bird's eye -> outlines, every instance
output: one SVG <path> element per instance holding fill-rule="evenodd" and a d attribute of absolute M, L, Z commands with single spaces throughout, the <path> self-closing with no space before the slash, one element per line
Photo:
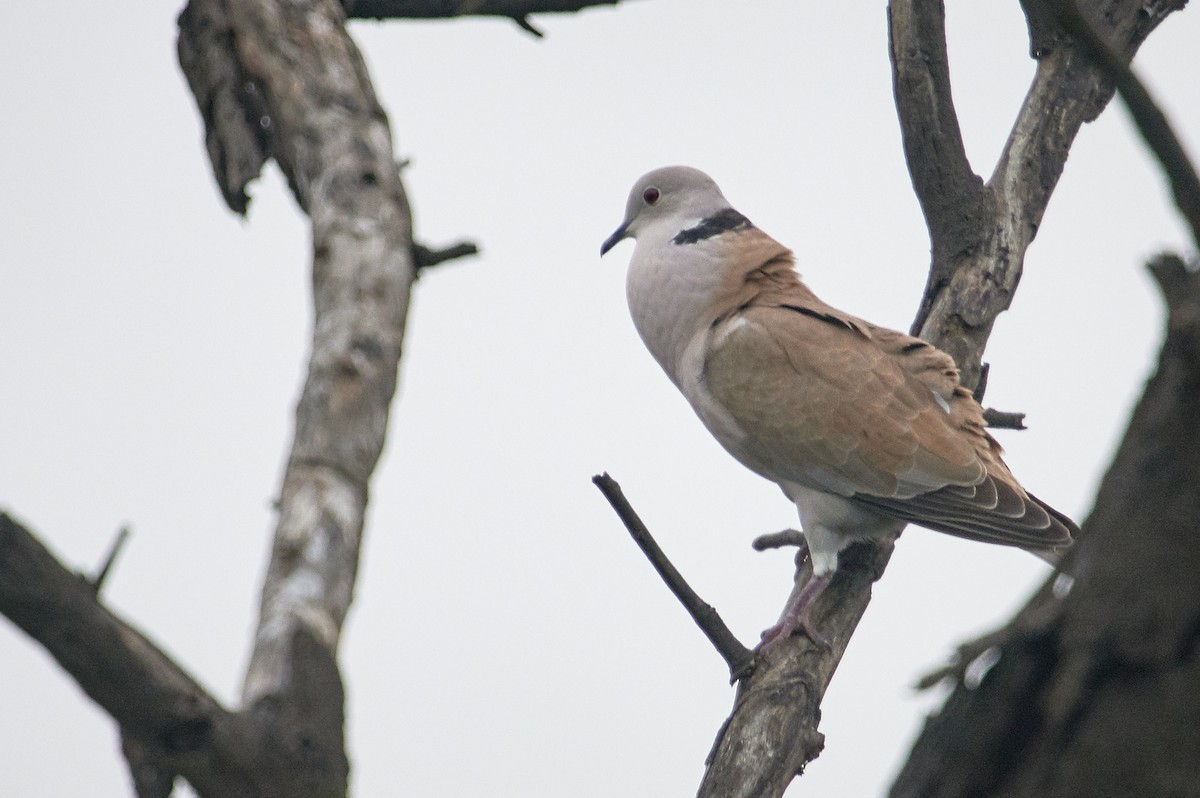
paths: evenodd
<path fill-rule="evenodd" d="M 659 199 L 661 195 L 659 190 L 652 186 L 645 189 L 643 193 L 643 200 L 648 205 L 654 205 Z"/>

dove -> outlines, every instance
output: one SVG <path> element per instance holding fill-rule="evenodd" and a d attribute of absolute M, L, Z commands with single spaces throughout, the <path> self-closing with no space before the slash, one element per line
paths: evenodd
<path fill-rule="evenodd" d="M 808 612 L 837 569 L 839 552 L 858 540 L 893 539 L 907 523 L 965 538 L 1023 548 L 1050 559 L 1079 531 L 1073 521 L 1023 489 L 1001 458 L 1001 446 L 986 432 L 982 409 L 960 380 L 953 358 L 923 340 L 870 323 L 824 303 L 799 279 L 793 252 L 759 229 L 730 205 L 710 176 L 689 166 L 671 166 L 648 172 L 633 185 L 620 227 L 601 245 L 601 257 L 627 237 L 636 240 L 626 278 L 627 300 L 635 328 L 651 354 L 722 447 L 745 467 L 776 484 L 797 509 L 813 576 L 793 591 L 777 624 L 763 632 L 760 650 L 802 629 L 816 642 L 823 641 Z"/>

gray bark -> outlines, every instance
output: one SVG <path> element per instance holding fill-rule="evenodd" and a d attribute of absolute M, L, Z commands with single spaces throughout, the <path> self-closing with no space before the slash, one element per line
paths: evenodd
<path fill-rule="evenodd" d="M 975 387 L 981 376 L 983 350 L 997 316 L 1009 306 L 1020 279 L 1026 250 L 1033 239 L 1081 124 L 1095 118 L 1112 98 L 1111 86 L 1071 40 L 1058 40 L 1044 53 L 1006 145 L 990 179 L 977 176 L 966 158 L 951 95 L 944 27 L 944 6 L 939 0 L 895 0 L 888 5 L 896 103 L 910 172 L 929 229 L 932 253 L 929 281 L 913 327 L 914 332 L 954 356 L 966 385 Z M 819 702 L 870 599 L 871 585 L 885 569 L 892 547 L 860 545 L 846 552 L 833 582 L 814 608 L 814 618 L 831 646 L 820 647 L 804 636 L 794 636 L 761 661 L 753 673 L 739 682 L 733 711 L 718 735 L 698 795 L 703 796 L 778 796 L 822 749 Z M 1168 0 L 1150 3 L 1110 0 L 1093 11 L 1127 60 L 1163 18 L 1182 4 Z M 798 578 L 810 578 L 807 566 Z"/>
<path fill-rule="evenodd" d="M 263 588 L 260 616 L 239 710 L 223 707 L 179 665 L 99 601 L 98 586 L 69 573 L 23 525 L 0 515 L 0 609 L 58 659 L 82 688 L 118 722 L 135 792 L 141 798 L 168 796 L 181 775 L 203 796 L 344 796 L 349 766 L 344 743 L 344 696 L 337 660 L 338 642 L 354 589 L 370 480 L 382 449 L 397 378 L 410 292 L 418 269 L 476 252 L 467 242 L 436 251 L 413 243 L 410 210 L 394 157 L 388 121 L 374 94 L 363 60 L 345 28 L 346 8 L 336 0 L 192 0 L 179 17 L 178 57 L 203 119 L 206 148 L 225 204 L 241 215 L 248 210 L 246 187 L 270 158 L 278 162 L 300 207 L 312 219 L 314 330 L 308 373 L 297 407 L 295 434 L 278 501 L 279 517 Z M 533 31 L 523 15 L 541 11 L 571 11 L 598 3 L 386 4 L 373 9 L 421 16 L 504 15 Z"/>
<path fill-rule="evenodd" d="M 1156 371 L 1148 383 L 1067 565 L 1076 581 L 1068 594 L 1045 585 L 1005 631 L 966 653 L 952 675 L 960 677 L 970 658 L 987 650 L 999 659 L 978 685 L 966 686 L 960 678 L 942 710 L 928 721 L 890 793 L 893 798 L 1043 798 L 1195 795 L 1200 779 L 1200 589 L 1200 369 L 1200 272 L 1187 270 L 1178 258 L 1164 256 L 1151 265 L 1168 307 L 1166 334 Z"/>
<path fill-rule="evenodd" d="M 344 742 L 344 696 L 336 658 L 341 629 L 353 595 L 369 482 L 384 443 L 418 253 L 428 264 L 462 253 L 413 249 L 409 208 L 393 155 L 388 122 L 374 94 L 359 52 L 346 32 L 343 7 L 334 0 L 300 0 L 296 2 L 193 0 L 180 16 L 179 59 L 201 111 L 215 177 L 227 204 L 239 214 L 247 211 L 246 187 L 269 157 L 280 165 L 300 206 L 312 220 L 314 329 L 308 375 L 297 406 L 295 435 L 278 502 L 279 516 L 262 595 L 261 611 L 240 710 L 225 709 L 161 651 L 100 604 L 93 587 L 69 574 L 21 525 L 0 517 L 0 609 L 55 655 L 86 691 L 117 720 L 138 796 L 165 796 L 181 775 L 203 796 L 343 796 L 349 769 Z"/>
<path fill-rule="evenodd" d="M 279 496 L 280 515 L 264 586 L 259 624 L 240 709 L 225 708 L 155 645 L 99 602 L 94 585 L 67 571 L 19 522 L 0 514 L 0 610 L 46 648 L 118 723 L 138 796 L 164 796 L 181 775 L 203 796 L 344 796 L 348 770 L 343 734 L 343 692 L 335 654 L 353 592 L 369 483 L 383 444 L 399 361 L 411 285 L 419 265 L 448 256 L 413 246 L 408 205 L 394 160 L 390 132 L 357 50 L 345 31 L 345 6 L 368 16 L 496 14 L 527 24 L 524 14 L 606 4 L 582 2 L 456 4 L 325 0 L 192 0 L 180 18 L 179 58 L 202 114 L 215 178 L 227 205 L 240 214 L 247 210 L 246 187 L 268 159 L 276 159 L 313 227 L 314 338 L 309 372 L 296 412 L 296 433 Z M 1019 282 L 1023 260 L 1080 125 L 1100 113 L 1112 93 L 1099 71 L 1043 20 L 1031 26 L 1040 66 L 1002 158 L 986 183 L 966 162 L 950 92 L 940 2 L 897 0 L 890 7 L 896 94 L 910 171 L 929 226 L 932 248 L 930 280 L 914 329 L 955 356 L 969 385 L 979 379 L 984 342 Z M 1180 540 L 1144 557 L 1179 590 L 1136 592 L 1121 567 L 1138 539 L 1112 533 L 1111 551 L 1080 562 L 1096 585 L 1080 581 L 1070 598 L 1082 607 L 1058 632 L 1064 671 L 1033 662 L 1053 678 L 1048 728 L 1059 740 L 1116 758 L 1135 748 L 1146 728 L 1162 722 L 1164 701 L 1180 708 L 1164 723 L 1190 747 L 1196 719 L 1180 698 L 1194 679 L 1195 589 L 1193 542 Z M 820 749 L 820 701 L 891 551 L 890 546 L 852 548 L 813 616 L 832 644 L 828 651 L 795 636 L 740 683 L 733 713 L 714 746 L 701 795 L 779 795 Z M 1194 533 L 1195 493 L 1173 489 L 1196 480 L 1182 451 L 1145 448 L 1110 486 L 1113 530 L 1127 529 L 1140 496 L 1153 498 L 1167 522 Z M 1099 3 L 1094 17 L 1126 57 L 1180 1 Z M 1089 735 L 1083 694 L 1113 693 L 1095 714 L 1130 722 L 1126 735 L 1100 740 Z M 1153 761 L 1164 780 L 1140 783 L 1145 795 L 1167 794 L 1194 772 Z M 1195 452 L 1195 442 L 1148 411 L 1147 429 Z M 1198 387 L 1177 369 L 1162 381 L 1161 397 Z M 1199 348 L 1193 331 L 1168 341 L 1194 363 Z M 1043 777 L 1038 786 L 1079 784 L 1077 772 L 1066 768 Z M 1137 474 L 1157 477 L 1157 493 L 1133 493 Z M 1169 297 L 1188 281 L 1170 269 L 1162 272 Z M 1175 324 L 1197 317 L 1192 305 L 1180 303 Z M 1119 692 L 1152 670 L 1163 679 Z M 1023 659 L 1006 653 L 992 679 Z M 1015 670 L 1025 685 L 1038 671 Z M 1037 680 L 1024 690 L 1051 689 Z"/>
<path fill-rule="evenodd" d="M 274 158 L 286 176 L 297 200 L 312 220 L 314 331 L 308 374 L 297 406 L 295 435 L 279 499 L 279 517 L 263 590 L 260 616 L 243 692 L 243 707 L 253 718 L 308 749 L 328 788 L 344 794 L 348 765 L 344 751 L 341 684 L 336 659 L 341 629 L 353 595 L 370 479 L 383 446 L 396 381 L 411 286 L 415 276 L 410 211 L 394 157 L 387 119 L 375 96 L 359 52 L 345 29 L 343 8 L 333 0 L 286 3 L 193 0 L 180 19 L 179 60 L 202 109 L 240 107 L 242 111 L 204 117 L 213 163 L 254 163 L 262 154 Z M 221 185 L 226 197 L 244 196 L 245 171 Z"/>

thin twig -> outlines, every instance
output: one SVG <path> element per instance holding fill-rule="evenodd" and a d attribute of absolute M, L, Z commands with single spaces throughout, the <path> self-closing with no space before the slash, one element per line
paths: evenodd
<path fill-rule="evenodd" d="M 545 37 L 545 33 L 533 25 L 529 20 L 527 16 L 521 15 L 514 15 L 512 18 L 518 27 L 530 34 L 536 38 L 540 39 Z"/>
<path fill-rule="evenodd" d="M 463 241 L 445 248 L 435 249 L 414 242 L 412 249 L 414 264 L 419 271 L 450 260 L 479 254 L 479 250 L 475 242 Z"/>
<path fill-rule="evenodd" d="M 1022 430 L 1026 429 L 1023 422 L 1026 414 L 1019 412 L 1000 411 L 992 408 L 984 409 L 984 421 L 990 427 Z M 977 403 L 982 404 L 987 387 L 990 370 L 990 363 L 981 363 L 978 381 L 973 391 L 973 397 Z"/>
<path fill-rule="evenodd" d="M 988 427 L 1021 430 L 1027 429 L 1024 423 L 1026 414 L 1022 412 L 999 411 L 993 408 L 986 408 L 983 413 L 984 420 Z"/>
<path fill-rule="evenodd" d="M 703 601 L 669 560 L 625 497 L 618 483 L 605 473 L 593 477 L 592 481 L 606 498 L 639 547 L 671 591 L 681 603 L 724 660 L 734 676 L 745 676 L 754 657 L 753 653 L 740 643 L 712 606 Z"/>
<path fill-rule="evenodd" d="M 48 651 L 89 697 L 118 723 L 124 735 L 142 739 L 160 740 L 176 745 L 175 751 L 189 753 L 187 777 L 195 784 L 200 771 L 211 771 L 215 730 L 223 725 L 228 714 L 189 674 L 151 641 L 98 601 L 90 581 L 68 570 L 29 530 L 7 514 L 0 513 L 0 612 Z M 242 748 L 252 748 L 247 737 Z"/>
<path fill-rule="evenodd" d="M 130 531 L 128 525 L 123 525 L 119 530 L 99 570 L 89 581 L 95 594 L 99 594 L 108 575 L 117 557 L 123 548 L 130 535 Z"/>
<path fill-rule="evenodd" d="M 527 15 L 537 13 L 571 13 L 595 6 L 615 6 L 622 0 L 469 0 L 347 0 L 341 0 L 348 18 L 386 19 L 451 18 L 463 16 L 487 16 L 511 18 L 524 28 L 521 22 Z"/>
<path fill-rule="evenodd" d="M 807 546 L 806 539 L 801 531 L 789 528 L 782 531 L 760 535 L 752 541 L 752 548 L 757 551 L 762 551 L 790 546 Z"/>

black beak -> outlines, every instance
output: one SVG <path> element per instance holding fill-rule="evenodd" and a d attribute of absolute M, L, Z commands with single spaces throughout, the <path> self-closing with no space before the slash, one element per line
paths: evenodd
<path fill-rule="evenodd" d="M 600 255 L 602 257 L 620 241 L 628 237 L 627 225 L 623 224 L 608 238 L 601 244 Z"/>

